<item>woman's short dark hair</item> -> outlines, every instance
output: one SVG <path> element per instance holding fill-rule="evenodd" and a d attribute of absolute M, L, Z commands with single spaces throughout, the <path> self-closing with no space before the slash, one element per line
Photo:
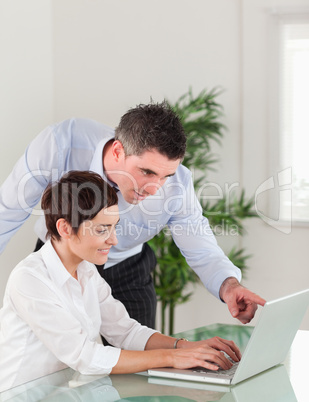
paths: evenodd
<path fill-rule="evenodd" d="M 131 109 L 123 115 L 118 126 L 115 131 L 115 139 L 121 141 L 126 156 L 135 155 L 139 156 L 146 151 L 150 151 L 154 149 L 160 153 L 166 156 L 171 160 L 181 159 L 182 160 L 185 154 L 186 146 L 186 136 L 181 121 L 179 117 L 165 100 L 161 103 L 157 104 L 152 103 L 148 105 L 141 104 L 136 107 Z"/>
<path fill-rule="evenodd" d="M 56 225 L 58 219 L 62 218 L 66 220 L 72 228 L 74 233 L 77 234 L 78 229 L 82 222 L 93 219 L 103 208 L 107 208 L 118 203 L 118 198 L 116 192 L 108 183 L 104 181 L 100 175 L 90 171 L 70 171 L 57 182 L 49 185 L 44 192 L 41 201 L 41 206 L 44 212 L 47 230 L 47 234 L 58 241 L 60 238 Z"/>

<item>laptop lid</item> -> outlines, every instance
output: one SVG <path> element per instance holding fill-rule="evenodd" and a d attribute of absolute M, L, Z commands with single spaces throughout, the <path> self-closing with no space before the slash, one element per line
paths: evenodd
<path fill-rule="evenodd" d="M 239 365 L 232 380 L 232 384 L 235 384 L 254 375 L 283 362 L 287 355 L 295 336 L 309 305 L 309 289 L 274 300 L 266 303 L 260 315 L 259 319 L 246 347 Z"/>
<path fill-rule="evenodd" d="M 210 371 L 202 373 L 196 373 L 193 369 L 183 370 L 168 368 L 156 369 L 148 370 L 148 374 L 154 376 L 159 376 L 177 379 L 223 384 L 236 384 L 252 376 L 262 372 L 283 362 L 286 357 L 309 304 L 309 289 L 271 301 L 266 303 L 262 310 L 259 318 L 235 373 L 232 379 L 221 378 L 214 372 Z"/>

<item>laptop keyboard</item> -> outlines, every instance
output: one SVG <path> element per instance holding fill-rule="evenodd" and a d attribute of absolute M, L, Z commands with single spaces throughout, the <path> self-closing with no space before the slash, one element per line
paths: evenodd
<path fill-rule="evenodd" d="M 211 370 L 200 367 L 193 368 L 192 371 L 197 373 L 206 374 L 208 375 L 211 374 L 214 376 L 227 377 L 229 378 L 234 376 L 232 375 L 234 375 L 239 363 L 238 362 L 234 362 L 233 366 L 230 369 L 226 370 L 220 369 L 216 371 Z"/>

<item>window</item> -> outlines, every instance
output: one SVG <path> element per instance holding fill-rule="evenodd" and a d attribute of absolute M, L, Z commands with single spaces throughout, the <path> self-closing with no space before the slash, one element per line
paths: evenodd
<path fill-rule="evenodd" d="M 289 169 L 291 173 L 292 195 L 283 200 L 283 221 L 291 216 L 293 222 L 309 222 L 309 15 L 292 16 L 284 15 L 279 18 L 279 38 L 278 89 L 278 107 L 279 155 L 279 166 L 282 171 Z"/>

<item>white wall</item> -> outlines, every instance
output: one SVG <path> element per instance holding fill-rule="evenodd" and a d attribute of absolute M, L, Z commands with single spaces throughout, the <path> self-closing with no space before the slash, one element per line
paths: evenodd
<path fill-rule="evenodd" d="M 38 132 L 53 121 L 52 109 L 53 101 L 53 89 L 52 72 L 53 68 L 52 47 L 52 33 L 51 0 L 2 0 L 0 4 L 0 132 L 1 139 L 0 156 L 0 184 L 5 180 L 17 160 L 23 153 L 27 145 Z M 31 218 L 8 245 L 4 252 L 0 257 L 0 305 L 2 305 L 3 293 L 9 273 L 16 264 L 33 250 L 36 240 L 33 230 L 33 221 Z"/>
<path fill-rule="evenodd" d="M 65 0 L 28 0 L 25 6 L 21 0 L 8 0 L 1 3 L 4 13 L 0 13 L 0 28 L 6 35 L 1 40 L 2 59 L 7 61 L 0 65 L 0 79 L 6 89 L 6 94 L 0 93 L 2 138 L 0 180 L 4 180 L 15 161 L 33 136 L 47 124 L 74 116 L 94 118 L 112 126 L 117 125 L 120 116 L 129 108 L 139 103 L 147 103 L 151 97 L 157 102 L 166 97 L 173 102 L 191 86 L 195 94 L 205 88 L 220 86 L 225 90 L 218 100 L 223 104 L 226 116 L 224 122 L 228 128 L 222 147 L 217 149 L 221 159 L 217 172 L 208 175 L 219 184 L 241 182 L 251 196 L 260 183 L 268 177 L 267 139 L 269 135 L 265 77 L 267 65 L 267 34 L 265 30 L 268 21 L 264 10 L 269 6 L 267 0 L 216 0 L 158 0 L 154 2 L 139 0 Z M 247 224 L 248 233 L 242 243 L 253 256 L 245 284 L 267 298 L 308 286 L 308 253 L 305 247 L 309 229 L 293 229 L 291 236 L 284 235 L 256 219 Z M 177 308 L 175 330 L 179 331 L 214 322 L 234 322 L 225 307 L 198 285 L 191 302 Z M 10 268 L 27 253 L 31 251 L 35 240 L 30 224 L 16 235 L 0 258 L 1 287 L 3 287 Z M 231 242 L 219 237 L 219 241 L 224 247 Z M 309 316 L 302 327 L 309 330 Z M 289 2 L 284 0 L 275 0 L 272 4 Z"/>

